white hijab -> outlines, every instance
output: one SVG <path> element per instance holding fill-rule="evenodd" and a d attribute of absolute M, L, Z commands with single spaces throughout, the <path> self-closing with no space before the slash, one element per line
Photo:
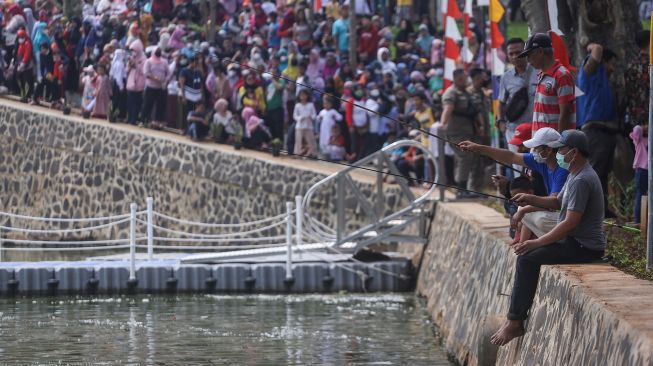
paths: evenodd
<path fill-rule="evenodd" d="M 114 79 L 120 90 L 124 90 L 125 85 L 126 73 L 126 54 L 125 50 L 121 49 L 117 49 L 114 53 L 109 74 L 113 81 Z"/>

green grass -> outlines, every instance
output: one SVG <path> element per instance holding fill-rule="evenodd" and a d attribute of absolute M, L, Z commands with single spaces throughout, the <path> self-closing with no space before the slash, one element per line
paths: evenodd
<path fill-rule="evenodd" d="M 507 25 L 507 34 L 505 38 L 507 40 L 513 38 L 521 38 L 526 40 L 528 36 L 528 24 L 525 22 L 512 22 Z"/>
<path fill-rule="evenodd" d="M 528 36 L 528 24 L 525 22 L 514 22 L 507 25 L 507 33 L 506 40 L 517 37 L 521 38 L 525 40 Z M 650 21 L 645 19 L 642 23 L 642 28 L 645 30 L 650 30 Z"/>
<path fill-rule="evenodd" d="M 646 271 L 646 243 L 645 239 L 641 238 L 639 234 L 632 234 L 624 231 L 618 228 L 606 228 L 606 232 L 608 243 L 605 254 L 613 256 L 612 265 L 636 277 L 648 280 L 653 282 L 653 271 Z"/>

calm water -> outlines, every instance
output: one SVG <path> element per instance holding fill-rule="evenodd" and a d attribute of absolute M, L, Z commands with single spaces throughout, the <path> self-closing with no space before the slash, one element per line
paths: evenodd
<path fill-rule="evenodd" d="M 87 362 L 91 364 L 154 364 L 192 365 L 196 364 L 249 365 L 450 365 L 437 340 L 436 329 L 429 321 L 423 306 L 412 294 L 383 294 L 379 295 L 215 296 L 141 297 L 34 299 L 0 300 L 0 364 L 61 364 Z"/>

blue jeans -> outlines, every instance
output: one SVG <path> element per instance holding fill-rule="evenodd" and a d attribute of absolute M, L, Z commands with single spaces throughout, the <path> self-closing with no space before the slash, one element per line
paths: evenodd
<path fill-rule="evenodd" d="M 637 168 L 635 171 L 635 186 L 636 190 L 635 194 L 634 211 L 634 222 L 638 224 L 641 222 L 640 214 L 641 210 L 641 197 L 647 193 L 648 189 L 648 170 L 646 169 Z"/>

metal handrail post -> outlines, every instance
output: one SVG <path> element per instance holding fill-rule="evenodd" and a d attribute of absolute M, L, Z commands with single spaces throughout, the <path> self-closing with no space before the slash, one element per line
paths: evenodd
<path fill-rule="evenodd" d="M 153 260 L 153 198 L 148 196 L 146 200 L 147 208 L 147 248 L 148 260 Z"/>
<path fill-rule="evenodd" d="M 345 208 L 344 206 L 345 202 L 344 198 L 345 187 L 344 174 L 342 173 L 337 176 L 336 193 L 336 209 L 337 213 L 336 222 L 336 237 L 337 241 L 336 244 L 339 245 L 340 244 L 344 234 L 345 218 Z"/>
<path fill-rule="evenodd" d="M 303 244 L 303 218 L 304 214 L 303 205 L 303 198 L 301 195 L 297 195 L 295 198 L 296 214 L 295 212 L 296 224 L 296 248 Z M 298 251 L 299 257 L 301 260 L 301 251 Z"/>
<path fill-rule="evenodd" d="M 384 165 L 382 156 L 384 153 L 381 149 L 376 153 L 377 157 L 376 166 L 377 171 L 376 178 L 376 203 L 375 208 L 377 217 L 384 217 L 384 205 L 383 182 L 383 171 Z"/>
<path fill-rule="evenodd" d="M 136 203 L 131 203 L 130 206 L 130 238 L 129 236 L 130 242 L 130 268 L 129 279 L 132 280 L 136 279 L 135 272 L 135 265 L 136 257 L 135 259 L 136 239 L 136 227 L 137 207 Z"/>
<path fill-rule="evenodd" d="M 285 271 L 286 269 L 286 279 L 289 279 L 293 278 L 292 269 L 292 214 L 293 206 L 292 202 L 287 202 L 286 205 L 287 210 L 286 221 L 286 241 L 287 247 L 286 266 Z"/>
<path fill-rule="evenodd" d="M 445 151 L 445 142 L 441 140 L 437 141 L 438 145 L 438 155 L 436 165 L 436 181 L 439 186 L 439 201 L 442 202 L 445 200 L 445 193 L 446 175 L 446 171 L 445 158 L 446 160 Z M 442 137 L 441 127 L 437 129 L 437 135 Z"/>

